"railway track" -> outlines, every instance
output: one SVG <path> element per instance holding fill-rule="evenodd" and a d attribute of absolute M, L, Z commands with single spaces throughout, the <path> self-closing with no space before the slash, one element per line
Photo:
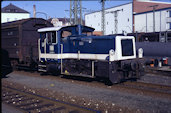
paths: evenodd
<path fill-rule="evenodd" d="M 72 104 L 57 100 L 46 97 L 41 96 L 36 94 L 31 93 L 22 91 L 8 86 L 2 86 L 2 102 L 13 106 L 18 109 L 22 111 L 23 112 L 28 112 L 35 113 L 39 112 L 44 113 L 100 113 L 100 111 L 95 110 L 88 108 L 77 105 Z"/>
<path fill-rule="evenodd" d="M 119 87 L 122 87 L 135 90 L 141 91 L 145 92 L 152 93 L 155 95 L 162 95 L 167 97 L 171 97 L 171 88 L 170 86 L 155 84 L 150 83 L 138 82 L 125 82 L 121 84 L 116 85 Z"/>

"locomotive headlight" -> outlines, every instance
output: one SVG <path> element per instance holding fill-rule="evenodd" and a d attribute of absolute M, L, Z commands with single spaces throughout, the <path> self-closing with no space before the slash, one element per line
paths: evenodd
<path fill-rule="evenodd" d="M 138 57 L 141 58 L 143 57 L 143 50 L 144 49 L 140 48 L 138 50 Z"/>
<path fill-rule="evenodd" d="M 109 52 L 109 61 L 114 61 L 114 58 L 115 52 L 112 48 Z"/>

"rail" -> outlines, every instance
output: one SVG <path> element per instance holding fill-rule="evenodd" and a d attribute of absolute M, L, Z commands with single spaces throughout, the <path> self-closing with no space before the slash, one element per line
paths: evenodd
<path fill-rule="evenodd" d="M 23 91 L 17 89 L 9 86 L 2 86 L 2 102 L 10 105 L 24 112 L 36 112 L 47 113 L 51 112 L 56 113 L 54 112 L 73 113 L 99 113 L 101 112 L 90 108 L 88 108 L 81 106 L 73 104 L 58 100 L 47 97 L 42 96 L 37 94 Z"/>

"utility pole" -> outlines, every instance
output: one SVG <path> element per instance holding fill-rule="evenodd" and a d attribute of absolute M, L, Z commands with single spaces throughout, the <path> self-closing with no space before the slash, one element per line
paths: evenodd
<path fill-rule="evenodd" d="M 119 9 L 121 10 L 110 11 L 112 12 L 108 12 L 106 13 L 110 13 L 114 14 L 114 22 L 115 30 L 115 34 L 119 33 L 118 32 L 118 20 L 117 16 L 118 18 L 118 13 L 119 11 L 123 11 L 123 9 Z"/>
<path fill-rule="evenodd" d="M 153 9 L 153 32 L 155 32 L 155 13 L 156 7 L 159 5 L 153 5 L 148 7 L 152 7 Z"/>
<path fill-rule="evenodd" d="M 82 24 L 82 9 L 81 0 L 70 0 L 70 23 L 74 25 L 78 24 Z M 71 21 L 74 19 L 74 22 Z M 80 22 L 79 20 L 80 18 Z"/>
<path fill-rule="evenodd" d="M 101 0 L 102 7 L 102 11 L 101 22 L 101 27 L 102 33 L 104 36 L 105 32 L 105 0 Z"/>

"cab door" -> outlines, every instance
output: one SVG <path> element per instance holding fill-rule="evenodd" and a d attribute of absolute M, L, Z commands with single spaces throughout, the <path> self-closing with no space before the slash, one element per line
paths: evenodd
<path fill-rule="evenodd" d="M 43 53 L 41 54 L 45 53 L 46 49 L 45 51 L 46 41 L 46 33 L 44 32 L 42 33 L 40 33 L 40 37 L 39 42 L 38 41 L 40 53 Z"/>
<path fill-rule="evenodd" d="M 46 33 L 47 39 L 46 53 L 53 54 L 57 54 L 58 52 L 58 46 L 57 33 L 56 31 L 50 31 L 52 32 L 48 32 Z"/>

